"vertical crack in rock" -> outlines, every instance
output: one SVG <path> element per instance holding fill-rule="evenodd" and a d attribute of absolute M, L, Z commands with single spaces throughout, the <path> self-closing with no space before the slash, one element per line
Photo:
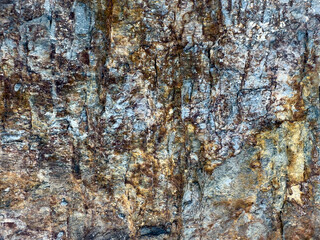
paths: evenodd
<path fill-rule="evenodd" d="M 284 239 L 283 234 L 284 234 L 283 227 L 284 227 L 282 219 L 282 212 L 281 210 L 279 214 L 280 228 L 280 235 L 281 239 Z"/>

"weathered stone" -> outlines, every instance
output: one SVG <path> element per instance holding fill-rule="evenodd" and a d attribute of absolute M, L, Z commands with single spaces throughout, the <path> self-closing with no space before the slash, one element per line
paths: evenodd
<path fill-rule="evenodd" d="M 319 167 L 320 115 L 319 106 L 320 0 L 303 1 L 299 0 L 210 0 L 202 1 L 180 0 L 128 0 L 124 1 L 54 0 L 0 0 L 0 239 L 242 239 L 318 239 L 320 234 L 320 201 Z"/>

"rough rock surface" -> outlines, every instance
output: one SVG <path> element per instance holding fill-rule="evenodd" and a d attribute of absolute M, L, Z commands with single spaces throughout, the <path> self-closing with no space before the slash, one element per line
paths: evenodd
<path fill-rule="evenodd" d="M 319 106 L 320 62 L 320 0 L 77 0 L 0 0 L 0 239 L 199 239 L 320 239 L 320 117 Z"/>

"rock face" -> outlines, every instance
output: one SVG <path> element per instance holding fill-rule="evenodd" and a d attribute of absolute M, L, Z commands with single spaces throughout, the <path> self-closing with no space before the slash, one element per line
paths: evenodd
<path fill-rule="evenodd" d="M 209 239 L 320 239 L 320 119 L 319 106 L 320 62 L 320 0 L 157 0 L 0 0 L 0 233 L 0 239 Z"/>

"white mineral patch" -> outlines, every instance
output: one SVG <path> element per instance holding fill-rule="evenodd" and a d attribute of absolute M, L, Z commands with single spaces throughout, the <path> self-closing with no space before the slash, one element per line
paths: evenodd
<path fill-rule="evenodd" d="M 21 85 L 22 84 L 19 83 L 15 84 L 14 89 L 15 92 L 19 91 L 21 87 Z"/>

